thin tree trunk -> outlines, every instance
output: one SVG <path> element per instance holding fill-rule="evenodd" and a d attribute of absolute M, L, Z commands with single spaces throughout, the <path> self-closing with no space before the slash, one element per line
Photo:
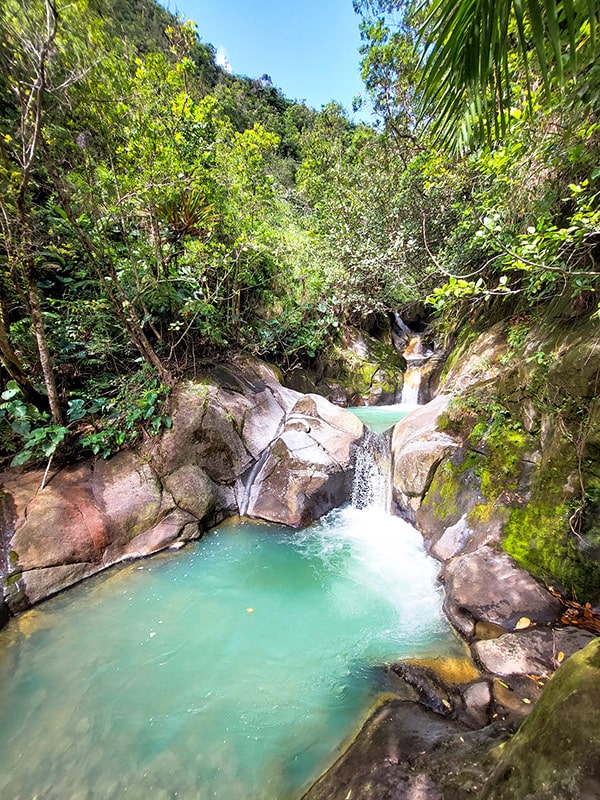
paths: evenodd
<path fill-rule="evenodd" d="M 25 399 L 38 407 L 44 407 L 48 408 L 48 398 L 36 390 L 26 374 L 18 357 L 13 350 L 9 340 L 2 305 L 0 302 L 0 362 L 11 379 L 15 381 L 19 387 Z"/>
<path fill-rule="evenodd" d="M 104 287 L 113 305 L 114 311 L 123 324 L 137 349 L 146 362 L 156 370 L 162 381 L 168 383 L 171 377 L 152 346 L 144 331 L 134 308 L 122 288 L 112 261 L 94 243 L 79 224 L 71 206 L 69 199 L 59 175 L 49 156 L 46 165 L 52 179 L 63 209 L 75 231 L 97 275 Z M 111 280 L 107 280 L 106 273 Z"/>
<path fill-rule="evenodd" d="M 52 358 L 48 346 L 42 314 L 39 291 L 34 277 L 27 268 L 26 275 L 28 286 L 28 295 L 30 316 L 32 328 L 36 341 L 39 357 L 53 422 L 59 426 L 62 422 L 62 414 L 56 384 Z"/>

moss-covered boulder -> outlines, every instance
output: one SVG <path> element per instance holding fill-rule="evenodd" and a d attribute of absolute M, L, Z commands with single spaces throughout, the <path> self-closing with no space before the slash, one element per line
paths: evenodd
<path fill-rule="evenodd" d="M 581 800 L 596 800 L 600 795 L 600 663 L 600 639 L 596 639 L 566 661 L 554 675 L 531 713 L 512 740 L 502 746 L 498 765 L 489 779 L 481 800 Z"/>
<path fill-rule="evenodd" d="M 479 333 L 473 328 L 465 329 L 450 356 L 441 389 L 452 396 L 446 412 L 438 417 L 436 435 L 442 433 L 453 438 L 460 446 L 433 469 L 427 490 L 413 514 L 417 524 L 426 535 L 429 551 L 443 561 L 487 544 L 497 545 L 539 580 L 583 601 L 600 600 L 600 405 L 596 397 L 600 364 L 600 349 L 597 345 L 597 324 L 585 319 L 568 324 L 553 318 L 536 319 L 520 317 L 497 323 L 492 329 Z"/>
<path fill-rule="evenodd" d="M 342 405 L 363 405 L 392 404 L 400 401 L 406 367 L 406 362 L 391 344 L 379 340 L 357 329 L 350 327 L 345 330 L 342 343 L 324 357 L 318 366 L 315 385 L 318 392 L 332 401 Z"/>

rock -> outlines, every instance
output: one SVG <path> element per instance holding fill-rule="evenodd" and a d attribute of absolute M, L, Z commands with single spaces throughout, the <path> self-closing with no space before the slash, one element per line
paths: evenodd
<path fill-rule="evenodd" d="M 336 407 L 319 396 L 308 395 L 299 400 L 286 418 L 283 431 L 270 448 L 256 475 L 251 474 L 248 478 L 243 506 L 247 515 L 295 527 L 306 525 L 346 500 L 351 487 L 353 449 L 364 430 L 363 425 L 352 413 Z"/>
<path fill-rule="evenodd" d="M 177 541 L 182 543 L 199 537 L 200 533 L 197 520 L 193 515 L 179 509 L 175 509 L 148 530 L 142 532 L 124 545 L 112 545 L 106 549 L 103 559 L 104 565 L 108 566 L 129 559 L 140 558 L 160 551 L 172 545 Z"/>
<path fill-rule="evenodd" d="M 458 447 L 457 442 L 450 437 L 436 430 L 438 418 L 447 408 L 449 397 L 440 395 L 425 406 L 421 406 L 395 425 L 392 440 L 393 474 L 394 497 L 400 509 L 413 520 L 422 500 L 430 485 L 434 472 L 441 462 Z"/>
<path fill-rule="evenodd" d="M 11 603 L 12 610 L 20 610 L 43 600 L 77 583 L 99 571 L 99 565 L 90 563 L 82 563 L 34 569 L 23 572 L 20 578 L 20 588 L 23 594 L 23 605 L 21 606 L 16 602 Z"/>
<path fill-rule="evenodd" d="M 39 490 L 41 479 L 39 473 L 30 474 L 23 483 L 16 472 L 4 477 L 4 508 L 13 508 L 13 520 L 9 525 L 10 537 L 6 545 L 8 553 L 5 584 L 6 601 L 13 613 L 22 610 L 113 564 L 127 559 L 148 555 L 179 541 L 185 541 L 198 535 L 198 519 L 183 509 L 175 508 L 172 496 L 165 492 L 147 460 L 132 451 L 122 451 L 109 460 L 100 459 L 56 472 L 43 490 Z M 201 483 L 191 481 L 191 472 L 183 470 L 178 487 L 191 491 Z M 204 507 L 200 498 L 196 498 L 196 511 Z"/>
<path fill-rule="evenodd" d="M 251 500 L 253 515 L 295 526 L 306 524 L 348 498 L 354 445 L 364 430 L 356 416 L 333 406 L 320 396 L 303 396 L 280 385 L 275 370 L 256 360 L 238 359 L 234 363 L 214 369 L 209 380 L 202 383 L 183 382 L 173 393 L 173 426 L 138 451 L 124 450 L 108 459 L 100 459 L 53 472 L 41 491 L 42 473 L 10 471 L 2 479 L 0 495 L 0 559 L 6 602 L 14 613 L 114 563 L 179 545 L 200 535 L 201 529 L 237 512 Z"/>
<path fill-rule="evenodd" d="M 506 369 L 501 362 L 501 356 L 505 354 L 507 347 L 503 324 L 493 327 L 478 336 L 475 340 L 467 338 L 462 345 L 454 349 L 447 362 L 446 373 L 441 384 L 442 391 L 451 393 L 455 395 L 465 393 L 470 387 L 483 382 L 493 384 Z"/>
<path fill-rule="evenodd" d="M 563 658 L 567 658 L 582 648 L 595 638 L 593 634 L 571 626 L 566 628 L 548 629 L 532 629 L 515 633 L 507 633 L 498 638 L 473 643 L 473 651 L 484 669 L 499 676 L 522 675 L 551 675 L 559 665 Z M 562 658 L 558 660 L 558 653 L 562 653 Z"/>
<path fill-rule="evenodd" d="M 543 691 L 532 712 L 523 723 L 514 737 L 497 752 L 498 763 L 488 780 L 480 796 L 484 800 L 592 800 L 600 796 L 600 707 L 597 700 L 600 695 L 600 640 L 596 639 L 566 661 L 557 671 Z"/>
<path fill-rule="evenodd" d="M 430 541 L 427 548 L 430 555 L 441 561 L 446 561 L 453 557 L 462 553 L 465 551 L 465 547 L 473 537 L 474 533 L 467 523 L 467 515 L 463 515 L 457 523 L 445 529 L 441 535 Z"/>
<path fill-rule="evenodd" d="M 442 579 L 446 587 L 444 609 L 452 624 L 468 639 L 473 637 L 476 622 L 480 620 L 500 625 L 508 630 L 512 630 L 520 617 L 527 616 L 535 623 L 544 623 L 557 620 L 560 616 L 562 608 L 560 603 L 524 570 L 519 568 L 512 558 L 485 545 L 477 551 L 460 556 L 448 562 L 442 570 Z"/>
<path fill-rule="evenodd" d="M 490 714 L 490 708 L 492 700 L 492 694 L 489 681 L 485 680 L 478 680 L 462 688 L 462 695 L 464 706 L 464 713 L 471 724 L 473 728 L 483 728 L 489 722 Z"/>
<path fill-rule="evenodd" d="M 218 489 L 202 468 L 192 465 L 184 465 L 163 478 L 163 484 L 173 498 L 178 507 L 190 513 L 198 520 L 202 520 L 213 511 L 217 501 Z"/>
<path fill-rule="evenodd" d="M 9 568 L 9 574 L 36 569 L 99 561 L 110 539 L 104 505 L 95 503 L 92 464 L 85 465 L 60 471 L 45 488 L 33 495 L 16 521 L 14 534 L 10 540 L 9 547 L 13 554 Z M 143 499 L 156 500 L 153 494 L 143 493 Z M 135 482 L 139 484 L 139 477 L 136 473 Z M 121 507 L 126 499 L 120 499 Z M 7 490 L 11 484 L 5 483 Z"/>
<path fill-rule="evenodd" d="M 317 391 L 330 401 L 340 405 L 365 405 L 388 404 L 400 402 L 403 384 L 403 375 L 407 363 L 392 345 L 381 341 L 356 328 L 346 327 L 343 332 L 344 336 L 343 344 L 328 355 L 327 360 L 318 364 L 319 377 L 316 383 Z"/>
<path fill-rule="evenodd" d="M 517 726 L 528 715 L 539 698 L 547 679 L 534 676 L 511 675 L 500 678 L 495 677 L 492 681 L 492 702 L 491 709 L 493 718 L 498 718 L 512 726 Z"/>
<path fill-rule="evenodd" d="M 126 543 L 139 534 L 153 526 L 160 514 L 169 510 L 163 508 L 163 490 L 157 475 L 148 462 L 132 451 L 123 451 L 107 460 L 100 459 L 95 463 L 92 483 L 93 501 L 85 511 L 86 520 L 96 509 L 102 513 L 106 527 L 106 539 L 104 544 Z M 168 505 L 173 506 L 172 500 L 165 498 Z"/>
<path fill-rule="evenodd" d="M 307 791 L 302 800 L 346 800 L 353 797 L 362 800 L 394 800 L 401 798 L 413 798 L 421 800 L 443 800 L 443 795 L 432 779 L 425 772 L 415 773 L 410 764 L 412 758 L 423 752 L 429 752 L 453 736 L 467 730 L 459 724 L 439 717 L 416 703 L 391 700 L 373 712 L 354 741 L 336 763 Z"/>
<path fill-rule="evenodd" d="M 280 385 L 273 370 L 261 362 L 247 360 L 214 369 L 210 377 L 212 382 L 189 382 L 181 384 L 173 394 L 173 425 L 160 439 L 154 455 L 159 471 L 168 474 L 183 466 L 201 467 L 215 483 L 231 484 L 251 467 L 259 455 L 281 431 L 285 415 L 299 399 L 299 394 Z"/>

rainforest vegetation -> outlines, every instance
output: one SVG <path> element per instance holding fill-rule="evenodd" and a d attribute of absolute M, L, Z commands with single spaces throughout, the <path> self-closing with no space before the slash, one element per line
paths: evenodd
<path fill-rule="evenodd" d="M 352 123 L 346 110 L 333 103 L 317 111 L 283 96 L 268 77 L 234 77 L 215 65 L 215 51 L 191 22 L 175 18 L 151 0 L 3 0 L 0 6 L 0 355 L 1 366 L 0 449 L 16 465 L 87 453 L 107 455 L 142 435 L 151 435 L 170 423 L 166 401 L 173 382 L 237 351 L 258 355 L 288 370 L 328 351 L 349 324 L 368 331 L 375 321 L 416 300 L 427 302 L 442 332 L 493 313 L 514 319 L 517 333 L 533 315 L 558 302 L 570 314 L 598 318 L 600 261 L 600 72 L 597 3 L 568 0 L 504 2 L 354 0 L 362 37 L 362 66 L 365 89 L 376 111 L 372 125 Z"/>

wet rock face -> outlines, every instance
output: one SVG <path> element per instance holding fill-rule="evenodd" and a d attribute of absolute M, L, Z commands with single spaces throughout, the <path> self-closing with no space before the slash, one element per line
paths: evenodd
<path fill-rule="evenodd" d="M 343 343 L 324 361 L 317 366 L 316 374 L 311 376 L 293 371 L 288 377 L 291 386 L 307 392 L 316 392 L 339 406 L 390 404 L 400 402 L 403 384 L 403 375 L 407 363 L 390 343 L 383 342 L 355 328 L 347 327 L 344 331 Z"/>
<path fill-rule="evenodd" d="M 553 629 L 534 629 L 505 634 L 497 639 L 478 641 L 473 646 L 474 654 L 484 669 L 491 673 L 502 676 L 521 675 L 549 676 L 560 666 L 564 659 L 569 657 L 595 639 L 594 634 L 572 627 Z"/>

